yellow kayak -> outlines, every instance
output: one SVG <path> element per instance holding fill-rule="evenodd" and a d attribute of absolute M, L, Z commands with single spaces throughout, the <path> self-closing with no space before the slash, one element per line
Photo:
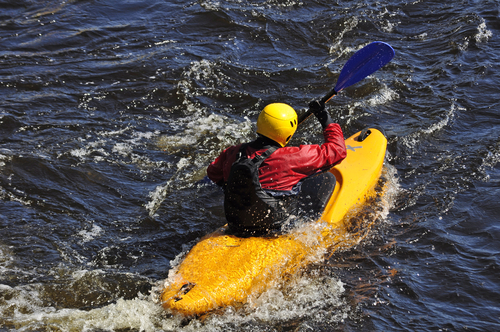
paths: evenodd
<path fill-rule="evenodd" d="M 336 186 L 323 214 L 319 220 L 288 234 L 271 237 L 258 237 L 242 238 L 225 234 L 223 228 L 207 236 L 194 246 L 166 281 L 161 296 L 161 301 L 164 308 L 188 316 L 201 315 L 219 308 L 229 306 L 236 306 L 246 303 L 251 296 L 259 295 L 276 282 L 308 265 L 316 254 L 333 246 L 349 231 L 344 219 L 348 213 L 362 206 L 368 199 L 377 195 L 375 189 L 381 174 L 386 152 L 387 140 L 379 130 L 371 128 L 353 135 L 346 140 L 347 156 L 341 163 L 329 170 L 336 178 Z"/>

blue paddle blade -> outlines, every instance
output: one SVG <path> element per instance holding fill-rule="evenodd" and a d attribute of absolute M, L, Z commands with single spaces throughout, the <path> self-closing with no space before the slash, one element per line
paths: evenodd
<path fill-rule="evenodd" d="M 395 54 L 394 49 L 389 45 L 383 42 L 377 41 L 371 43 L 355 53 L 345 64 L 341 72 L 334 90 L 338 93 L 343 89 L 356 83 L 370 75 L 391 61 Z"/>
<path fill-rule="evenodd" d="M 389 45 L 379 41 L 371 43 L 355 53 L 346 63 L 342 69 L 336 85 L 331 91 L 320 100 L 320 103 L 326 103 L 334 96 L 343 89 L 356 83 L 378 70 L 391 61 L 395 54 L 393 48 Z M 312 114 L 312 110 L 310 109 L 298 118 L 299 125 L 307 119 Z"/>

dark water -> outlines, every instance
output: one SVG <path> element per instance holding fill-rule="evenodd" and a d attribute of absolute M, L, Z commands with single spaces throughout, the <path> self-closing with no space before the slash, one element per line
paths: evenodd
<path fill-rule="evenodd" d="M 56 1 L 0 0 L 0 330 L 30 331 L 230 331 L 500 331 L 500 125 L 499 106 L 500 18 L 498 1 L 302 1 L 103 1 L 81 0 Z M 321 97 L 334 86 L 343 63 L 358 49 L 377 39 L 388 43 L 396 49 L 396 56 L 388 66 L 332 99 L 329 109 L 347 136 L 366 126 L 384 127 L 389 139 L 388 171 L 394 194 L 389 211 L 376 219 L 366 238 L 354 247 L 333 253 L 284 285 L 278 285 L 246 307 L 199 320 L 184 321 L 164 311 L 154 300 L 169 270 L 200 237 L 224 224 L 221 193 L 215 187 L 198 184 L 207 166 L 223 147 L 252 138 L 256 116 L 266 103 L 283 100 L 301 111 L 311 99 Z M 322 141 L 319 125 L 312 119 L 294 137 L 292 144 Z"/>

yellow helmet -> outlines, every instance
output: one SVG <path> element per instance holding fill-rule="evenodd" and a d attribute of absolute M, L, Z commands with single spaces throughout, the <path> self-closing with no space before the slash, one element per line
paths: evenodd
<path fill-rule="evenodd" d="M 297 115 L 294 109 L 289 105 L 282 103 L 273 103 L 266 106 L 261 112 L 257 121 L 257 133 L 269 138 L 279 143 L 282 147 L 286 145 L 296 131 L 298 122 L 297 119 Z"/>

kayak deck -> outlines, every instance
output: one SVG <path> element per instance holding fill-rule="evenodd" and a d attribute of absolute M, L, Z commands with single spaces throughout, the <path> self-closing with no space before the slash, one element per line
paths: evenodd
<path fill-rule="evenodd" d="M 347 231 L 343 221 L 348 212 L 360 206 L 368 199 L 376 195 L 375 188 L 381 174 L 386 151 L 387 141 L 383 134 L 375 129 L 369 129 L 366 138 L 364 132 L 357 133 L 346 140 L 347 156 L 343 161 L 330 170 L 336 177 L 336 187 L 320 219 L 303 230 L 293 231 L 288 234 L 271 237 L 257 237 L 241 238 L 231 235 L 224 234 L 224 228 L 205 237 L 193 247 L 171 276 L 166 280 L 164 289 L 161 295 L 161 301 L 164 308 L 189 316 L 200 315 L 217 308 L 245 303 L 251 295 L 259 294 L 286 275 L 295 273 L 299 269 L 306 266 L 313 258 L 314 254 L 335 244 Z"/>

